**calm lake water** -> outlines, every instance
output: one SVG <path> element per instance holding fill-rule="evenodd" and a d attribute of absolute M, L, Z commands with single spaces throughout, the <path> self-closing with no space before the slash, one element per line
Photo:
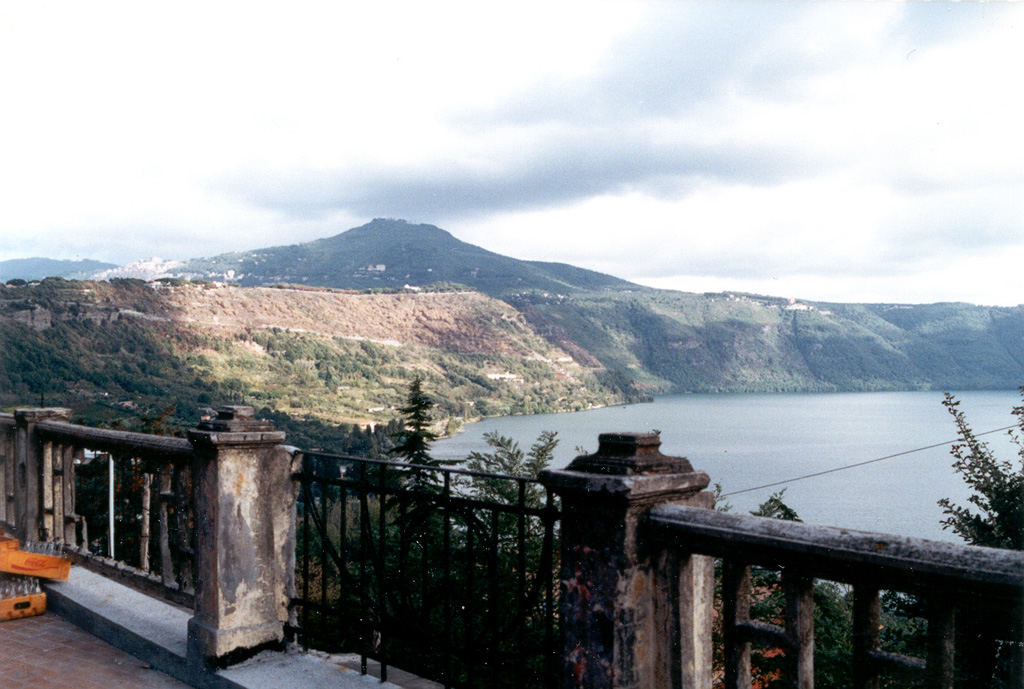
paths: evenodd
<path fill-rule="evenodd" d="M 695 468 L 708 472 L 713 484 L 720 483 L 735 511 L 754 509 L 781 486 L 736 493 L 759 486 L 956 439 L 956 427 L 942 404 L 942 392 L 887 392 L 883 393 L 677 395 L 658 397 L 653 403 L 621 406 L 574 413 L 494 418 L 472 424 L 453 437 L 436 443 L 433 452 L 438 458 L 461 459 L 474 450 L 486 451 L 483 434 L 492 431 L 514 438 L 526 450 L 543 430 L 557 430 L 560 441 L 553 466 L 565 466 L 578 454 L 575 449 L 596 450 L 598 433 L 661 430 L 662 453 L 688 457 Z M 952 541 L 959 539 L 941 528 L 942 511 L 935 503 L 944 496 L 964 503 L 970 493 L 952 467 L 948 445 L 786 484 L 785 500 L 806 522 Z M 971 391 L 955 393 L 976 434 L 1014 424 L 1012 408 L 1021 402 L 1017 391 Z M 1016 447 L 1004 432 L 984 436 L 999 459 L 1017 460 Z"/>

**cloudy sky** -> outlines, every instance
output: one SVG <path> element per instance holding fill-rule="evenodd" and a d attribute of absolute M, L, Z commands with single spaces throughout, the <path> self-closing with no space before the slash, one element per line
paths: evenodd
<path fill-rule="evenodd" d="M 697 291 L 737 290 L 835 301 L 955 301 L 1008 305 L 1024 303 L 1024 89 L 1024 3 L 907 3 L 640 1 L 512 3 L 125 3 L 0 0 L 0 260 L 36 256 L 126 263 L 150 256 L 183 259 L 328 237 L 379 216 L 435 224 L 467 241 L 510 256 L 572 263 L 654 286 Z"/>

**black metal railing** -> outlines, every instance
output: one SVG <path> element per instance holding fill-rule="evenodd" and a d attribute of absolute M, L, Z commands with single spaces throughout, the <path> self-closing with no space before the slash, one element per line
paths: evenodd
<path fill-rule="evenodd" d="M 365 674 L 367 658 L 380 662 L 384 680 L 389 664 L 451 687 L 553 687 L 556 670 L 557 525 L 560 515 L 553 496 L 534 479 L 305 452 L 297 479 L 301 482 L 294 608 L 298 641 L 309 647 L 360 654 Z"/>

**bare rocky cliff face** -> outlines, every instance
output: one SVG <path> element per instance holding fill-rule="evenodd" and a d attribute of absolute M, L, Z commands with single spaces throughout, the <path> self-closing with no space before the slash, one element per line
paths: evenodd
<path fill-rule="evenodd" d="M 517 311 L 503 302 L 472 292 L 378 294 L 356 294 L 326 290 L 282 288 L 197 287 L 187 286 L 161 290 L 164 316 L 207 329 L 225 332 L 242 332 L 275 329 L 374 342 L 394 346 L 415 345 L 464 353 L 499 354 L 509 356 L 530 356 L 548 352 L 552 348 L 533 333 Z"/>
<path fill-rule="evenodd" d="M 416 345 L 459 352 L 527 356 L 552 349 L 532 332 L 519 312 L 505 303 L 475 292 L 357 294 L 331 290 L 195 285 L 166 286 L 158 283 L 142 288 L 152 293 L 140 301 L 137 292 L 121 293 L 105 285 L 99 289 L 70 287 L 41 299 L 33 293 L 26 298 L 7 298 L 27 295 L 0 293 L 0 318 L 43 331 L 59 321 L 87 321 L 98 324 L 109 323 L 122 319 L 179 323 L 222 334 L 243 333 L 269 329 L 369 341 L 393 346 Z M 555 352 L 560 359 L 569 356 L 563 352 Z"/>

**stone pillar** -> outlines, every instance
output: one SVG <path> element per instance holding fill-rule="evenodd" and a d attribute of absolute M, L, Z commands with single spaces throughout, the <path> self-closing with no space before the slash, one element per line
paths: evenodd
<path fill-rule="evenodd" d="M 687 459 L 661 455 L 659 437 L 654 434 L 600 434 L 598 452 L 576 458 L 566 469 L 541 472 L 541 482 L 562 497 L 562 546 L 560 619 L 562 624 L 563 655 L 560 688 L 578 688 L 711 687 L 711 619 L 713 599 L 713 562 L 710 558 L 682 553 L 641 536 L 642 518 L 651 507 L 668 502 L 712 508 L 713 496 L 705 490 L 709 482 L 707 474 L 694 470 Z"/>
<path fill-rule="evenodd" d="M 239 660 L 263 648 L 277 646 L 283 641 L 294 574 L 294 530 L 296 489 L 292 478 L 291 455 L 281 445 L 285 436 L 268 423 L 256 420 L 251 406 L 220 407 L 215 419 L 203 422 L 188 435 L 195 452 L 193 467 L 193 490 L 197 541 L 195 558 L 197 574 L 195 615 L 188 624 L 188 663 L 195 674 Z"/>
<path fill-rule="evenodd" d="M 40 540 L 42 520 L 42 476 L 44 456 L 46 445 L 38 436 L 35 428 L 38 421 L 49 420 L 66 422 L 70 420 L 72 410 L 65 408 L 23 408 L 15 410 L 16 431 L 15 450 L 15 472 L 11 489 L 15 497 L 14 511 L 16 527 L 16 537 L 22 542 Z"/>

